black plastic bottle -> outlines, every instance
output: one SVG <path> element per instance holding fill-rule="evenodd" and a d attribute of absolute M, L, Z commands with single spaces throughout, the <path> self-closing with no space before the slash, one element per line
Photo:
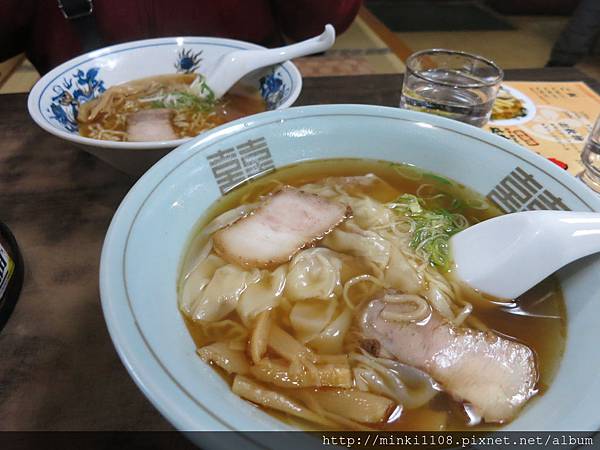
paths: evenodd
<path fill-rule="evenodd" d="M 23 274 L 24 270 L 22 257 L 15 238 L 8 227 L 4 223 L 0 222 L 0 330 L 2 330 L 15 306 L 21 290 L 23 282 Z"/>

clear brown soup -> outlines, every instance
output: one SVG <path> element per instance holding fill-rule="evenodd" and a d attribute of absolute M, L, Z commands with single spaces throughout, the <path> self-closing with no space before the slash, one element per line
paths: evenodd
<path fill-rule="evenodd" d="M 449 199 L 459 199 L 461 212 L 471 224 L 502 214 L 496 206 L 490 203 L 486 209 L 468 205 L 480 205 L 485 199 L 463 185 L 432 174 L 382 161 L 359 159 L 336 159 L 305 162 L 284 167 L 243 185 L 224 196 L 207 211 L 195 229 L 199 230 L 217 216 L 244 203 L 251 203 L 282 185 L 299 186 L 329 177 L 362 175 L 373 173 L 401 192 L 415 194 L 418 187 L 425 183 L 431 185 L 429 193 L 440 192 L 449 194 L 429 207 L 450 207 Z M 560 286 L 556 276 L 551 276 L 518 299 L 518 306 L 510 308 L 491 303 L 486 307 L 480 302 L 474 302 L 473 315 L 496 333 L 523 343 L 533 349 L 536 355 L 539 373 L 538 395 L 543 395 L 550 385 L 560 364 L 566 340 L 566 311 Z M 404 410 L 397 419 L 373 427 L 388 431 L 404 431 L 439 430 L 439 414 L 445 415 L 445 430 L 471 430 L 498 429 L 500 425 L 489 424 L 471 425 L 462 405 L 442 392 L 424 406 L 414 410 Z M 316 429 L 314 424 L 307 424 L 296 418 L 271 410 L 263 409 L 268 413 L 281 420 L 302 428 Z M 198 347 L 206 345 L 201 327 L 184 316 L 189 331 Z M 380 201 L 392 201 L 389 192 L 373 190 L 367 194 Z M 214 366 L 214 367 L 231 386 L 234 377 Z M 233 313 L 229 319 L 238 320 Z"/>
<path fill-rule="evenodd" d="M 185 92 L 196 78 L 197 74 L 175 74 L 173 75 L 162 75 L 130 81 L 110 88 L 98 97 L 81 106 L 78 117 L 80 135 L 96 139 L 118 141 L 129 141 L 127 130 L 129 115 L 143 110 L 163 108 L 154 101 L 147 100 L 162 94 Z M 266 104 L 259 94 L 258 90 L 237 84 L 209 108 L 179 107 L 171 109 L 170 123 L 177 138 L 193 137 L 204 131 L 239 118 L 265 111 Z M 93 111 L 97 105 L 101 111 Z"/>

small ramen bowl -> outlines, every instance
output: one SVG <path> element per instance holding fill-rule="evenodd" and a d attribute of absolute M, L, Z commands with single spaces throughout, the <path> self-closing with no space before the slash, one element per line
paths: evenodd
<path fill-rule="evenodd" d="M 507 212 L 529 209 L 569 209 L 583 211 L 600 211 L 600 199 L 578 180 L 552 163 L 510 141 L 474 127 L 441 117 L 393 108 L 361 105 L 322 105 L 262 113 L 221 126 L 183 145 L 165 157 L 144 174 L 122 202 L 112 221 L 103 246 L 100 274 L 101 299 L 106 322 L 116 349 L 133 379 L 158 410 L 178 429 L 183 431 L 266 430 L 290 430 L 289 426 L 233 394 L 225 380 L 195 354 L 195 347 L 177 307 L 176 284 L 181 261 L 194 226 L 205 211 L 231 187 L 268 170 L 307 160 L 338 158 L 367 158 L 410 164 L 455 180 L 493 200 Z M 568 329 L 565 353 L 553 383 L 543 395 L 533 399 L 504 430 L 599 430 L 600 416 L 597 406 L 600 402 L 600 358 L 594 357 L 600 337 L 600 291 L 596 280 L 600 269 L 600 256 L 593 256 L 578 261 L 558 271 L 567 309 Z M 193 435 L 207 448 L 220 448 L 228 446 L 208 435 Z M 243 157 L 253 153 L 253 160 Z"/>
<path fill-rule="evenodd" d="M 259 45 L 236 40 L 205 37 L 172 37 L 137 41 L 111 46 L 90 52 L 68 61 L 55 68 L 39 80 L 30 92 L 28 99 L 28 109 L 31 116 L 38 125 L 51 134 L 71 142 L 126 173 L 139 176 L 155 162 L 174 148 L 193 138 L 186 138 L 166 141 L 120 142 L 89 138 L 80 135 L 77 119 L 79 105 L 97 97 L 112 86 L 137 79 L 163 74 L 192 73 L 207 73 L 223 54 L 240 49 L 263 49 Z M 291 106 L 300 94 L 302 83 L 301 74 L 294 64 L 289 61 L 269 68 L 260 69 L 248 75 L 239 82 L 243 85 L 257 89 L 264 100 L 268 110 L 281 109 Z"/>

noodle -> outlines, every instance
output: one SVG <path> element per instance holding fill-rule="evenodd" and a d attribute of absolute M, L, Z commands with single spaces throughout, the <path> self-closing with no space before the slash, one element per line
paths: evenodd
<path fill-rule="evenodd" d="M 79 109 L 77 117 L 80 135 L 100 140 L 129 141 L 128 119 L 131 114 L 146 110 L 165 108 L 173 112 L 170 123 L 177 138 L 193 137 L 199 133 L 240 117 L 266 110 L 265 102 L 259 97 L 257 90 L 251 93 L 231 91 L 218 100 L 213 100 L 210 96 L 206 98 L 200 97 L 196 91 L 200 77 L 195 74 L 174 74 L 157 76 L 135 80 L 111 87 L 98 97 L 82 104 Z"/>
<path fill-rule="evenodd" d="M 410 327 L 437 327 L 435 321 L 447 326 L 483 331 L 495 331 L 494 324 L 481 310 L 496 308 L 484 295 L 466 288 L 451 277 L 452 265 L 448 263 L 448 238 L 454 233 L 490 216 L 496 210 L 482 199 L 473 202 L 453 195 L 458 186 L 429 175 L 425 184 L 421 172 L 409 166 L 386 166 L 390 172 L 398 171 L 407 187 L 404 194 L 373 175 L 335 177 L 336 171 L 299 177 L 293 185 L 304 191 L 350 207 L 352 215 L 306 247 L 294 251 L 285 262 L 270 266 L 242 266 L 213 248 L 213 234 L 248 216 L 260 216 L 262 202 L 291 183 L 275 174 L 247 184 L 215 207 L 214 214 L 196 230 L 181 268 L 178 289 L 179 307 L 195 337 L 199 356 L 226 375 L 234 393 L 268 411 L 281 411 L 289 422 L 294 416 L 302 426 L 358 430 L 408 430 L 414 423 L 444 429 L 450 422 L 452 430 L 466 426 L 456 408 L 463 407 L 449 395 L 437 396 L 446 389 L 425 372 L 393 358 L 401 356 L 391 347 L 365 332 L 365 317 L 374 310 L 383 321 L 366 324 L 382 331 L 389 327 L 393 336 L 401 328 L 410 333 Z M 182 127 L 210 125 L 210 113 L 186 117 L 177 112 L 172 119 Z M 107 103 L 126 109 L 129 102 L 117 91 Z M 148 105 L 157 99 L 146 91 L 140 102 Z M 110 133 L 97 122 L 89 126 L 96 133 Z M 435 347 L 444 333 L 434 335 Z M 451 205 L 452 210 L 440 208 L 440 204 Z M 381 191 L 372 188 L 375 179 Z M 270 225 L 279 226 L 276 216 Z M 246 235 L 238 237 L 244 246 Z"/>
<path fill-rule="evenodd" d="M 426 318 L 430 313 L 430 307 L 426 300 L 420 296 L 407 294 L 386 294 L 383 299 L 386 303 L 398 305 L 406 305 L 415 307 L 410 311 L 391 311 L 385 308 L 381 313 L 381 317 L 387 320 L 400 322 L 409 321 L 420 321 Z"/>
<path fill-rule="evenodd" d="M 433 190 L 435 190 L 436 189 L 434 185 L 430 184 L 421 184 L 417 189 L 415 193 L 417 197 L 428 200 L 432 200 L 445 197 L 447 196 L 447 194 L 441 193 L 429 195 L 425 195 L 423 191 L 429 188 Z"/>
<path fill-rule="evenodd" d="M 384 284 L 377 278 L 371 275 L 367 274 L 363 274 L 352 278 L 345 283 L 343 289 L 343 298 L 347 305 L 350 309 L 354 309 L 355 305 L 351 301 L 349 298 L 349 292 L 350 288 L 359 283 L 367 281 L 371 282 L 377 286 L 384 287 Z"/>

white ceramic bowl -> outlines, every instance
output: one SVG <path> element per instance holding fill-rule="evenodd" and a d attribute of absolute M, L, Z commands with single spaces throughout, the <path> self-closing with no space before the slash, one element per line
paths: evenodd
<path fill-rule="evenodd" d="M 135 41 L 108 47 L 85 54 L 68 61 L 55 68 L 39 80 L 30 92 L 28 99 L 29 113 L 38 125 L 56 136 L 74 143 L 112 165 L 132 175 L 139 175 L 168 152 L 192 138 L 167 141 L 139 142 L 116 142 L 87 138 L 79 135 L 76 118 L 79 104 L 96 97 L 112 86 L 136 79 L 155 75 L 175 73 L 207 73 L 222 54 L 241 49 L 259 49 L 264 47 L 246 42 L 228 39 L 201 37 L 174 37 Z M 299 95 L 302 87 L 302 78 L 294 63 L 286 62 L 270 68 L 261 69 L 245 77 L 241 83 L 258 88 L 269 110 L 286 108 L 292 105 Z"/>
<path fill-rule="evenodd" d="M 211 131 L 171 152 L 144 175 L 131 190 L 118 209 L 108 231 L 102 253 L 100 283 L 103 310 L 112 339 L 125 366 L 142 391 L 171 423 L 180 430 L 283 430 L 289 427 L 233 395 L 223 379 L 195 355 L 195 348 L 177 308 L 176 283 L 179 263 L 194 225 L 205 209 L 221 196 L 220 188 L 239 162 L 237 150 L 251 144 L 266 164 L 278 167 L 302 160 L 351 157 L 370 158 L 407 163 L 454 179 L 515 209 L 539 206 L 567 208 L 584 211 L 600 211 L 600 199 L 576 179 L 547 160 L 505 139 L 468 125 L 435 116 L 392 108 L 354 105 L 331 105 L 294 108 L 255 115 Z M 595 357 L 600 339 L 600 291 L 598 287 L 600 257 L 587 257 L 559 271 L 568 311 L 569 328 L 565 355 L 555 380 L 546 394 L 533 400 L 507 430 L 597 430 L 600 424 L 600 358 Z M 223 149 L 233 152 L 225 159 Z M 518 178 L 527 180 L 524 188 Z"/>

